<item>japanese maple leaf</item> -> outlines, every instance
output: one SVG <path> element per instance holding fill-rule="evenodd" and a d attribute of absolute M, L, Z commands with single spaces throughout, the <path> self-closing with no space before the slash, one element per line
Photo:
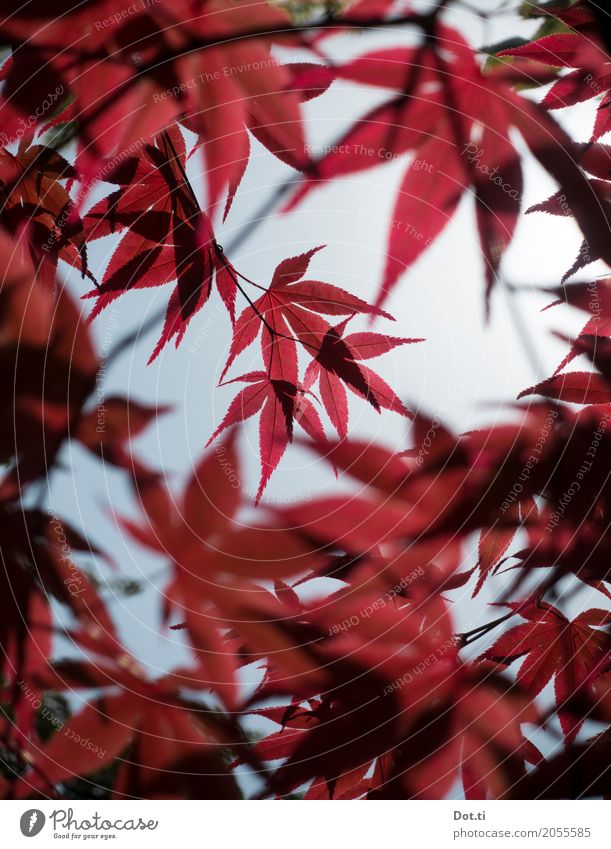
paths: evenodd
<path fill-rule="evenodd" d="M 605 146 L 593 143 L 610 129 L 611 63 L 606 51 L 600 44 L 590 9 L 584 9 L 588 17 L 582 31 L 547 36 L 528 44 L 500 52 L 500 56 L 517 60 L 518 70 L 523 61 L 548 64 L 556 68 L 576 68 L 572 72 L 557 81 L 545 97 L 541 106 L 525 100 L 523 113 L 514 112 L 515 122 L 532 152 L 561 187 L 557 194 L 528 210 L 575 217 L 585 237 L 575 262 L 563 277 L 563 281 L 580 269 L 597 259 L 610 260 L 608 238 L 610 214 L 609 186 L 605 181 L 609 174 L 609 156 Z M 545 111 L 580 102 L 604 94 L 598 109 L 594 130 L 589 144 L 577 145 Z M 563 19 L 563 10 L 552 9 L 553 15 Z M 587 179 L 583 171 L 591 173 L 599 179 Z"/>
<path fill-rule="evenodd" d="M 363 360 L 377 357 L 400 345 L 423 341 L 422 339 L 399 338 L 371 332 L 359 332 L 342 336 L 348 322 L 344 321 L 328 330 L 323 339 L 318 352 L 306 370 L 304 381 L 305 388 L 310 389 L 318 380 L 322 401 L 333 426 L 341 438 L 346 436 L 348 427 L 348 401 L 346 387 L 369 402 L 378 412 L 383 408 L 411 418 L 411 414 L 389 385 L 371 369 L 363 364 Z"/>
<path fill-rule="evenodd" d="M 558 79 L 549 90 L 542 101 L 546 108 L 552 110 L 566 107 L 602 96 L 597 108 L 595 123 L 591 138 L 594 142 L 611 129 L 611 63 L 607 54 L 598 40 L 598 34 L 593 26 L 581 32 L 560 33 L 546 36 L 515 48 L 504 50 L 499 53 L 499 57 L 507 57 L 541 63 L 560 69 L 574 69 Z M 555 11 L 555 16 L 561 17 L 562 10 Z"/>
<path fill-rule="evenodd" d="M 555 295 L 556 299 L 542 310 L 544 311 L 561 303 L 566 303 L 584 311 L 590 316 L 575 339 L 571 344 L 570 350 L 557 367 L 553 376 L 557 375 L 571 362 L 586 351 L 582 343 L 588 340 L 596 342 L 611 337 L 611 278 L 606 278 L 567 285 L 545 288 L 541 290 Z"/>
<path fill-rule="evenodd" d="M 409 572 L 416 566 L 418 560 L 436 564 L 446 576 L 455 570 L 460 560 L 452 556 L 457 527 L 461 535 L 498 526 L 499 508 L 521 474 L 545 426 L 549 431 L 539 466 L 534 465 L 523 487 L 522 501 L 548 487 L 558 460 L 556 434 L 548 418 L 550 409 L 543 405 L 533 405 L 520 424 L 480 430 L 458 437 L 440 426 L 429 435 L 430 448 L 410 460 L 386 447 L 343 440 L 316 450 L 361 484 L 355 492 L 332 494 L 285 508 L 288 520 L 325 544 L 355 555 L 371 555 L 381 546 L 391 560 L 400 555 L 395 568 L 400 569 L 409 553 Z M 557 484 L 559 497 L 571 483 L 572 478 Z M 510 515 L 506 518 L 508 531 L 512 520 Z"/>
<path fill-rule="evenodd" d="M 4 148 L 0 148 L 0 192 L 1 208 L 0 217 L 5 228 L 16 235 L 25 229 L 32 259 L 37 269 L 37 278 L 51 289 L 54 284 L 58 258 L 80 269 L 83 276 L 91 276 L 88 270 L 86 242 L 83 226 L 64 183 L 76 175 L 75 169 L 61 155 L 51 148 L 22 141 L 16 153 L 12 154 Z"/>
<path fill-rule="evenodd" d="M 166 620 L 172 610 L 184 615 L 186 628 L 195 652 L 211 683 L 226 704 L 235 706 L 237 697 L 236 657 L 225 641 L 222 629 L 228 627 L 223 616 L 231 619 L 232 597 L 239 596 L 245 580 L 286 577 L 312 567 L 316 554 L 295 536 L 277 526 L 249 528 L 236 520 L 243 501 L 241 471 L 233 433 L 223 442 L 203 455 L 182 493 L 175 497 L 157 478 L 149 479 L 140 486 L 139 495 L 143 515 L 136 520 L 120 518 L 119 523 L 137 543 L 168 559 L 172 565 L 171 581 L 165 590 L 164 611 Z"/>
<path fill-rule="evenodd" d="M 85 648 L 89 635 L 97 633 L 100 643 L 116 649 L 115 629 L 102 598 L 85 572 L 72 559 L 74 554 L 102 555 L 64 520 L 40 510 L 21 510 L 20 522 L 15 522 L 15 513 L 6 499 L 0 501 L 0 543 L 6 568 L 0 577 L 0 637 L 3 648 L 3 656 L 0 662 L 0 701 L 11 701 L 15 719 L 6 729 L 5 739 L 17 740 L 19 746 L 28 748 L 36 733 L 35 720 L 45 686 L 33 679 L 46 673 L 53 649 L 53 638 L 57 620 L 51 610 L 61 604 L 63 610 L 83 632 L 81 647 Z M 31 571 L 36 568 L 37 582 L 31 581 Z M 31 692 L 24 687 L 25 681 Z"/>
<path fill-rule="evenodd" d="M 176 496 L 156 480 L 139 489 L 143 515 L 138 521 L 122 519 L 121 523 L 140 544 L 167 557 L 175 567 L 175 580 L 166 594 L 172 605 L 184 606 L 199 598 L 215 598 L 215 589 L 236 578 L 282 577 L 298 572 L 302 566 L 301 561 L 290 564 L 291 556 L 284 562 L 284 551 L 274 564 L 269 560 L 274 532 L 268 533 L 262 528 L 248 528 L 237 522 L 238 512 L 242 505 L 243 485 L 234 432 L 227 439 L 202 456 L 183 492 Z M 286 550 L 295 556 L 300 544 L 275 528 L 275 532 L 283 538 Z M 210 481 L 216 482 L 212 489 Z"/>
<path fill-rule="evenodd" d="M 120 185 L 119 189 L 95 205 L 86 216 L 85 222 L 90 240 L 118 231 L 126 230 L 112 256 L 100 285 L 83 297 L 97 299 L 89 320 L 94 318 L 114 300 L 128 290 L 163 285 L 172 281 L 177 282 L 169 301 L 162 333 L 149 361 L 156 358 L 165 344 L 173 338 L 178 346 L 193 315 L 204 306 L 210 295 L 214 279 L 232 319 L 235 307 L 235 279 L 233 269 L 216 242 L 210 220 L 199 208 L 188 185 L 184 169 L 186 157 L 184 140 L 179 130 L 175 129 L 156 139 L 159 146 L 145 145 L 142 156 L 129 158 L 111 171 L 105 179 Z"/>
<path fill-rule="evenodd" d="M 298 410 L 297 420 L 314 439 L 325 439 L 318 416 L 305 394 L 319 378 L 324 405 L 335 428 L 342 434 L 346 433 L 348 412 L 345 384 L 377 410 L 384 408 L 406 415 L 410 414 L 391 388 L 361 361 L 389 351 L 399 345 L 420 340 L 395 338 L 375 333 L 354 333 L 346 340 L 340 338 L 346 323 L 333 327 L 319 314 L 353 316 L 356 312 L 392 318 L 388 314 L 335 286 L 320 281 L 303 280 L 311 258 L 321 248 L 315 248 L 305 253 L 283 261 L 277 267 L 268 290 L 255 302 L 246 308 L 236 323 L 231 347 L 222 378 L 238 355 L 261 335 L 262 352 L 267 374 L 255 372 L 238 379 L 256 383 L 243 390 L 233 403 L 226 417 L 228 425 L 253 415 L 268 401 L 261 419 L 261 452 L 263 471 L 261 487 L 264 487 L 292 438 L 292 419 Z M 298 379 L 298 342 L 313 359 L 306 372 L 302 387 Z M 272 408 L 277 410 L 272 422 Z"/>
<path fill-rule="evenodd" d="M 31 581 L 28 574 L 18 566 L 19 560 L 23 560 L 23 550 L 12 550 L 15 542 L 23 542 L 13 538 L 11 531 L 5 530 L 2 534 L 3 555 L 11 571 L 11 577 L 3 575 L 0 582 L 3 599 L 0 609 L 1 617 L 0 632 L 3 648 L 3 656 L 0 662 L 0 697 L 3 702 L 13 701 L 14 722 L 23 734 L 28 735 L 34 730 L 36 710 L 31 703 L 35 699 L 14 698 L 20 683 L 45 667 L 52 652 L 53 619 L 49 600 L 44 592 Z M 4 526 L 10 524 L 14 520 L 8 511 L 1 510 L 0 518 Z M 35 691 L 36 698 L 42 694 Z"/>
<path fill-rule="evenodd" d="M 140 461 L 133 453 L 131 443 L 148 427 L 154 422 L 158 415 L 168 412 L 172 408 L 165 406 L 149 407 L 128 398 L 119 396 L 113 396 L 103 400 L 93 409 L 81 415 L 74 434 L 87 449 L 102 460 L 123 468 L 130 472 L 136 484 L 156 474 Z"/>
<path fill-rule="evenodd" d="M 486 268 L 487 296 L 497 275 L 503 253 L 512 238 L 519 212 L 522 181 L 520 162 L 510 136 L 514 104 L 509 86 L 501 73 L 484 76 L 469 45 L 459 33 L 439 23 L 433 39 L 413 48 L 385 48 L 360 56 L 340 68 L 337 75 L 350 81 L 391 90 L 392 96 L 353 124 L 338 143 L 312 167 L 286 208 L 291 208 L 322 181 L 356 173 L 413 152 L 416 156 L 406 167 L 391 216 L 386 263 L 377 304 L 384 302 L 402 274 L 413 266 L 444 230 L 470 185 L 474 190 L 478 230 Z M 483 114 L 488 116 L 477 143 L 472 139 Z"/>
<path fill-rule="evenodd" d="M 269 374 L 272 379 L 297 383 L 298 366 L 297 343 L 301 344 L 310 356 L 315 356 L 319 351 L 330 328 L 329 324 L 321 315 L 343 316 L 358 313 L 392 318 L 388 314 L 357 297 L 334 285 L 316 280 L 302 279 L 306 273 L 311 259 L 324 246 L 319 246 L 300 255 L 283 260 L 276 268 L 269 287 L 253 304 L 245 309 L 236 322 L 230 352 L 221 376 L 221 381 L 237 356 L 256 340 L 260 331 L 263 358 Z"/>
<path fill-rule="evenodd" d="M 114 191 L 93 205 L 88 211 L 84 219 L 88 240 L 92 241 L 107 235 L 120 232 L 127 228 L 135 227 L 142 235 L 146 235 L 147 221 L 139 223 L 146 211 L 153 209 L 166 215 L 158 217 L 165 219 L 176 209 L 182 208 L 192 212 L 194 207 L 193 199 L 188 194 L 183 174 L 186 163 L 186 146 L 183 133 L 174 127 L 155 138 L 150 144 L 143 145 L 137 156 L 131 156 L 108 160 L 103 171 L 103 181 L 117 187 Z"/>
<path fill-rule="evenodd" d="M 608 538 L 603 504 L 588 495 L 592 517 L 584 520 L 582 512 L 575 517 L 565 514 L 560 518 L 554 504 L 542 514 L 540 524 L 529 528 L 528 546 L 515 554 L 522 575 L 527 576 L 533 569 L 554 567 L 550 583 L 555 583 L 567 575 L 574 575 L 580 580 L 611 598 L 611 594 L 605 582 L 611 582 L 610 558 L 611 554 L 611 542 Z M 597 483 L 593 482 L 592 491 L 596 492 Z M 550 522 L 553 532 L 549 532 Z"/>
<path fill-rule="evenodd" d="M 459 667 L 452 679 L 452 696 L 433 706 L 414 727 L 405 743 L 395 748 L 387 768 L 378 779 L 380 786 L 371 794 L 371 798 L 393 798 L 398 793 L 409 798 L 438 799 L 448 795 L 458 776 L 462 777 L 467 798 L 502 798 L 525 772 L 524 762 L 537 760 L 540 754 L 524 740 L 521 724 L 538 722 L 538 712 L 532 701 L 522 689 L 487 671 L 477 670 L 465 664 Z"/>
<path fill-rule="evenodd" d="M 555 800 L 564 799 L 578 800 L 591 799 L 607 799 L 611 790 L 608 766 L 611 755 L 611 735 L 608 729 L 582 742 L 560 749 L 513 786 L 510 798 L 517 799 Z"/>
<path fill-rule="evenodd" d="M 281 672 L 278 677 L 272 676 L 258 691 L 257 700 L 289 692 L 309 701 L 298 710 L 288 705 L 274 713 L 262 712 L 270 719 L 287 727 L 284 732 L 275 734 L 258 744 L 258 753 L 263 757 L 288 758 L 270 778 L 271 789 L 283 795 L 312 778 L 324 778 L 331 788 L 340 776 L 363 767 L 366 772 L 373 759 L 404 739 L 415 720 L 451 691 L 452 673 L 456 670 L 457 654 L 450 633 L 451 622 L 445 603 L 438 596 L 406 609 L 394 604 L 376 605 L 367 616 L 359 612 L 380 598 L 372 591 L 355 592 L 347 587 L 321 604 L 319 600 L 307 607 L 299 619 L 306 624 L 299 647 L 307 659 L 313 658 L 317 665 L 311 674 L 304 674 L 287 651 L 271 659 Z M 422 674 L 408 677 L 413 686 L 384 686 L 398 680 L 443 645 L 437 662 L 422 666 Z M 332 673 L 334 685 L 320 696 L 320 674 L 327 678 Z M 355 623 L 344 629 L 335 626 L 342 622 Z"/>
<path fill-rule="evenodd" d="M 507 508 L 506 513 L 499 513 L 498 524 L 486 529 L 481 532 L 478 547 L 478 566 L 480 574 L 473 592 L 474 597 L 478 594 L 487 578 L 496 572 L 503 561 L 503 557 L 511 545 L 521 521 L 532 511 L 536 511 L 536 505 L 533 499 L 526 499 L 527 504 L 516 503 L 512 504 Z"/>
<path fill-rule="evenodd" d="M 4 39 L 21 47 L 9 58 L 0 110 L 6 132 L 10 135 L 18 125 L 21 114 L 32 115 L 51 88 L 60 87 L 73 101 L 70 117 L 79 122 L 81 142 L 78 159 L 85 177 L 95 175 L 102 158 L 140 143 L 180 118 L 198 134 L 205 152 L 211 205 L 217 203 L 222 192 L 229 189 L 228 209 L 247 162 L 249 153 L 248 126 L 271 151 L 301 168 L 308 164 L 300 111 L 305 92 L 322 91 L 331 80 L 320 77 L 308 90 L 293 84 L 295 73 L 272 57 L 271 46 L 293 25 L 287 11 L 265 2 L 210 0 L 195 4 L 190 0 L 166 0 L 134 7 L 127 16 L 117 0 L 96 2 L 95 16 L 104 26 L 93 26 L 91 5 L 67 8 L 62 15 L 51 14 L 43 4 L 28 5 L 27 14 L 16 8 L 0 27 Z M 68 30 L 78 49 L 67 51 L 59 48 Z M 245 40 L 234 37 L 241 33 L 254 34 Z"/>
<path fill-rule="evenodd" d="M 611 402 L 611 385 L 605 378 L 593 372 L 583 371 L 556 374 L 534 386 L 524 390 L 519 394 L 518 399 L 533 394 L 570 403 L 586 405 L 597 404 L 603 404 Z"/>
<path fill-rule="evenodd" d="M 516 125 L 534 156 L 560 186 L 560 191 L 546 201 L 531 207 L 528 211 L 544 211 L 552 214 L 574 217 L 584 236 L 577 258 L 569 270 L 563 275 L 563 282 L 570 276 L 596 259 L 603 259 L 608 265 L 611 260 L 608 235 L 611 216 L 611 196 L 606 179 L 590 179 L 585 172 L 608 177 L 608 151 L 602 146 L 595 146 L 590 153 L 590 145 L 576 144 L 572 139 L 542 106 L 526 99 L 521 99 L 522 110 L 515 109 L 513 113 Z"/>
<path fill-rule="evenodd" d="M 567 271 L 562 275 L 561 282 L 563 283 L 579 271 L 596 261 L 604 257 L 603 248 L 585 238 L 580 246 L 578 253 L 574 261 Z M 567 217 L 575 217 L 575 211 L 567 201 L 566 195 L 563 191 L 559 191 L 545 201 L 534 205 L 528 209 L 526 213 L 543 212 L 553 215 Z M 611 222 L 611 187 L 608 182 L 597 179 L 588 179 L 586 184 L 591 190 L 591 194 L 597 198 L 600 213 L 608 223 Z M 581 157 L 576 150 L 576 160 L 585 170 L 589 170 L 587 157 Z M 607 152 L 607 164 L 609 161 L 609 156 Z"/>
<path fill-rule="evenodd" d="M 0 397 L 0 461 L 4 466 L 0 479 L 2 497 L 18 496 L 28 482 L 45 476 L 80 414 L 81 409 L 95 387 L 95 378 L 99 363 L 91 336 L 67 288 L 57 285 L 50 289 L 35 282 L 36 273 L 27 248 L 0 229 L 0 275 L 2 279 L 0 331 L 0 351 L 3 373 L 12 375 L 12 379 L 3 381 Z"/>
<path fill-rule="evenodd" d="M 553 678 L 556 703 L 559 708 L 587 682 L 593 674 L 600 673 L 600 663 L 609 652 L 609 635 L 600 629 L 611 624 L 611 614 L 607 611 L 593 608 L 585 611 L 572 620 L 567 619 L 558 609 L 545 602 L 537 602 L 524 606 L 517 603 L 507 604 L 527 622 L 513 627 L 499 638 L 481 657 L 508 666 L 519 658 L 524 658 L 517 675 L 517 681 L 533 695 L 537 695 Z M 561 712 L 560 720 L 565 736 L 572 738 L 580 728 L 569 718 Z"/>
<path fill-rule="evenodd" d="M 221 782 L 223 797 L 238 797 L 237 785 L 223 754 L 224 749 L 243 738 L 232 718 L 217 711 L 209 713 L 186 696 L 187 691 L 209 689 L 209 676 L 206 667 L 196 663 L 186 668 L 177 668 L 156 679 L 149 678 L 140 663 L 119 643 L 114 654 L 94 652 L 95 659 L 88 662 L 77 660 L 60 661 L 34 677 L 34 684 L 44 690 L 62 693 L 94 688 L 99 692 L 95 699 L 82 699 L 84 706 L 67 719 L 48 740 L 20 739 L 21 747 L 28 758 L 26 772 L 10 785 L 15 798 L 26 798 L 33 793 L 49 793 L 52 787 L 78 775 L 86 777 L 113 763 L 118 766 L 116 782 L 113 786 L 116 799 L 131 796 L 158 798 L 196 798 L 218 792 L 217 782 Z M 9 783 L 0 778 L 0 794 L 4 797 Z M 253 763 L 249 751 L 241 750 L 244 760 Z M 74 740 L 88 740 L 90 745 L 74 746 Z M 129 746 L 130 757 L 124 761 L 121 756 Z"/>
<path fill-rule="evenodd" d="M 285 691 L 298 692 L 291 705 L 261 709 L 260 714 L 283 727 L 257 744 L 257 754 L 268 760 L 286 759 L 269 780 L 273 790 L 281 796 L 314 777 L 312 798 L 351 798 L 368 793 L 374 798 L 412 797 L 441 799 L 450 789 L 463 768 L 468 767 L 472 784 L 498 798 L 524 770 L 522 723 L 537 721 L 537 711 L 525 692 L 487 672 L 483 674 L 459 661 L 450 614 L 439 595 L 416 603 L 380 604 L 380 596 L 370 590 L 362 595 L 352 586 L 326 601 L 306 608 L 300 616 L 319 636 L 305 644 L 327 671 L 334 670 L 335 688 L 319 697 L 311 697 L 307 678 L 297 677 L 287 663 L 282 676 L 274 677 L 257 693 L 260 699 Z M 363 778 L 376 765 L 370 780 Z M 274 660 L 282 666 L 282 655 Z"/>
<path fill-rule="evenodd" d="M 310 63 L 277 64 L 261 41 L 240 44 L 233 50 L 230 45 L 208 50 L 197 62 L 205 61 L 207 82 L 200 91 L 191 94 L 194 114 L 182 119 L 182 124 L 199 135 L 197 149 L 202 149 L 206 164 L 206 179 L 209 196 L 209 208 L 214 209 L 225 191 L 227 195 L 224 207 L 223 221 L 227 216 L 249 161 L 251 146 L 248 131 L 271 152 L 288 165 L 303 170 L 308 163 L 301 126 L 300 102 L 322 94 L 332 82 L 333 75 L 328 66 Z M 232 53 L 236 69 L 244 69 L 243 73 L 227 74 L 227 53 Z M 253 97 L 252 92 L 269 86 L 270 91 L 266 96 Z M 269 70 L 250 70 L 248 53 L 251 68 L 260 68 L 264 62 Z"/>
<path fill-rule="evenodd" d="M 278 465 L 288 445 L 293 440 L 293 421 L 297 421 L 307 433 L 317 441 L 325 441 L 324 432 L 317 411 L 305 395 L 305 391 L 297 385 L 288 381 L 270 378 L 266 372 L 256 371 L 229 382 L 243 382 L 248 384 L 233 400 L 221 423 L 208 441 L 208 445 L 226 429 L 239 422 L 244 421 L 261 411 L 259 426 L 259 442 L 262 473 L 254 504 L 258 503 L 271 475 Z"/>

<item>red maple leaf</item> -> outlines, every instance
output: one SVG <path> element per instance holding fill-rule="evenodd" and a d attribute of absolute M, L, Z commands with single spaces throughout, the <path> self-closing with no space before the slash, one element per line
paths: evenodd
<path fill-rule="evenodd" d="M 248 126 L 271 151 L 301 168 L 308 164 L 301 115 L 301 101 L 325 90 L 332 78 L 328 70 L 311 72 L 311 81 L 298 82 L 300 71 L 280 64 L 271 54 L 271 45 L 292 27 L 287 11 L 264 2 L 251 3 L 238 0 L 230 5 L 216 0 L 195 4 L 187 0 L 136 6 L 126 16 L 113 0 L 96 3 L 94 26 L 90 7 L 69 7 L 58 17 L 43 4 L 30 5 L 26 13 L 16 7 L 0 26 L 5 42 L 21 44 L 3 66 L 4 85 L 0 102 L 0 112 L 6 134 L 13 135 L 22 117 L 32 115 L 53 88 L 73 99 L 66 119 L 79 121 L 79 164 L 86 181 L 98 173 L 104 157 L 140 144 L 179 119 L 197 133 L 205 152 L 211 205 L 217 203 L 223 191 L 229 190 L 226 212 L 244 171 L 249 156 Z M 57 49 L 68 30 L 77 48 L 67 51 Z M 245 29 L 259 34 L 244 41 L 233 37 Z M 299 42 L 297 36 L 284 38 Z"/>
<path fill-rule="evenodd" d="M 553 678 L 556 703 L 559 708 L 594 675 L 601 672 L 601 663 L 608 654 L 608 634 L 598 629 L 611 624 L 611 613 L 607 611 L 593 608 L 585 611 L 572 620 L 567 619 L 558 609 L 545 602 L 536 602 L 525 606 L 515 603 L 508 605 L 527 622 L 512 628 L 500 637 L 481 657 L 508 666 L 519 658 L 524 658 L 517 675 L 517 681 L 533 695 L 537 695 Z M 561 712 L 560 719 L 566 737 L 573 737 L 580 728 Z"/>
<path fill-rule="evenodd" d="M 39 144 L 29 144 L 24 138 L 15 154 L 0 146 L 0 195 L 1 205 L 0 218 L 4 227 L 18 238 L 25 231 L 32 259 L 37 271 L 37 279 L 51 290 L 54 286 L 58 258 L 81 271 L 82 275 L 93 279 L 87 263 L 86 233 L 65 184 L 76 176 L 76 171 L 57 151 Z"/>
<path fill-rule="evenodd" d="M 204 454 L 178 499 L 156 479 L 148 479 L 138 490 L 144 514 L 137 521 L 120 517 L 120 523 L 137 543 L 168 559 L 172 565 L 172 579 L 165 591 L 164 610 L 166 620 L 172 610 L 184 614 L 186 628 L 202 669 L 206 671 L 211 686 L 229 707 L 237 704 L 237 660 L 224 635 L 225 615 L 230 619 L 242 591 L 248 596 L 249 586 L 246 581 L 292 575 L 316 567 L 317 555 L 313 549 L 277 525 L 251 527 L 240 524 L 237 519 L 243 500 L 243 485 L 234 434 L 214 449 Z"/>
<path fill-rule="evenodd" d="M 169 301 L 162 334 L 148 362 L 154 360 L 166 343 L 173 338 L 178 346 L 193 315 L 203 307 L 210 296 L 213 278 L 232 318 L 234 314 L 235 294 L 235 279 L 233 270 L 216 242 L 210 220 L 199 208 L 186 177 L 184 139 L 176 127 L 157 139 L 158 146 L 145 145 L 143 155 L 125 160 L 107 176 L 107 180 L 118 183 L 120 188 L 94 206 L 85 219 L 90 240 L 127 228 L 112 256 L 100 285 L 83 297 L 97 299 L 89 320 L 94 318 L 115 299 L 130 290 L 163 285 L 172 281 L 177 282 Z"/>
<path fill-rule="evenodd" d="M 363 365 L 362 361 L 379 356 L 400 345 L 423 341 L 419 339 L 398 338 L 366 331 L 342 336 L 348 323 L 344 321 L 326 332 L 316 356 L 307 368 L 304 379 L 304 387 L 310 389 L 318 380 L 322 401 L 333 426 L 341 438 L 347 435 L 348 421 L 348 402 L 345 385 L 360 397 L 365 398 L 378 412 L 383 408 L 408 417 L 412 415 L 389 385 L 369 367 Z"/>
<path fill-rule="evenodd" d="M 560 77 L 549 90 L 543 100 L 543 106 L 552 110 L 566 107 L 592 99 L 602 94 L 604 95 L 598 106 L 591 141 L 595 141 L 611 129 L 610 109 L 611 101 L 611 62 L 599 42 L 594 27 L 587 26 L 586 31 L 549 35 L 520 46 L 502 51 L 497 55 L 504 57 L 508 57 L 540 63 L 561 69 L 574 68 L 569 74 Z M 555 14 L 561 18 L 563 10 L 558 9 Z"/>
<path fill-rule="evenodd" d="M 259 427 L 259 442 L 262 472 L 258 490 L 254 502 L 258 503 L 271 475 L 278 465 L 288 445 L 293 440 L 293 423 L 296 419 L 308 434 L 316 439 L 324 441 L 324 432 L 317 413 L 311 403 L 305 396 L 305 391 L 289 381 L 270 378 L 266 372 L 258 371 L 244 375 L 230 382 L 244 382 L 248 384 L 233 400 L 221 423 L 208 441 L 208 445 L 226 429 L 239 422 L 244 421 L 261 411 Z"/>
<path fill-rule="evenodd" d="M 386 313 L 334 285 L 319 281 L 302 279 L 306 273 L 311 259 L 324 246 L 319 246 L 300 255 L 283 260 L 276 268 L 269 286 L 257 300 L 243 311 L 236 323 L 229 355 L 221 376 L 221 381 L 237 356 L 255 341 L 260 331 L 263 358 L 271 378 L 297 383 L 298 369 L 297 344 L 301 344 L 311 356 L 316 356 L 331 325 L 321 315 L 345 316 L 357 313 L 393 318 Z"/>
<path fill-rule="evenodd" d="M 483 75 L 472 50 L 459 32 L 439 24 L 432 39 L 416 48 L 389 48 L 368 53 L 342 66 L 337 73 L 341 78 L 394 91 L 394 96 L 353 124 L 338 143 L 309 172 L 303 185 L 287 205 L 290 209 L 321 181 L 356 173 L 413 151 L 415 158 L 407 167 L 396 198 L 388 239 L 386 264 L 377 304 L 384 302 L 402 274 L 411 267 L 443 231 L 469 186 L 474 189 L 478 231 L 486 266 L 487 294 L 491 291 L 505 249 L 511 240 L 519 212 L 522 183 L 520 161 L 510 137 L 515 101 L 503 73 Z M 488 115 L 481 138 L 475 143 L 473 131 L 482 113 Z"/>

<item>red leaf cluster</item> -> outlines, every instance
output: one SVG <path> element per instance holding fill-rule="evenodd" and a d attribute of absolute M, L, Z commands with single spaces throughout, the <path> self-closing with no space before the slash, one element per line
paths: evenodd
<path fill-rule="evenodd" d="M 474 198 L 476 238 L 483 252 L 487 300 L 518 222 L 522 190 L 522 157 L 516 133 L 559 190 L 532 210 L 575 218 L 585 241 L 568 277 L 596 259 L 609 262 L 609 111 L 611 86 L 608 35 L 590 3 L 533 7 L 554 30 L 485 61 L 449 23 L 450 2 L 421 15 L 384 0 L 364 0 L 298 25 L 276 5 L 218 0 L 175 0 L 125 8 L 114 1 L 7 4 L 0 33 L 11 49 L 0 71 L 0 358 L 3 369 L 0 416 L 0 796 L 7 799 L 97 797 L 175 798 L 438 799 L 453 794 L 459 781 L 466 799 L 610 796 L 611 550 L 611 282 L 607 277 L 545 288 L 547 294 L 589 315 L 554 374 L 522 392 L 511 417 L 462 434 L 408 406 L 368 362 L 420 340 L 357 323 L 394 320 L 381 306 L 402 275 L 439 238 L 467 194 Z M 286 208 L 293 208 L 325 181 L 352 177 L 387 160 L 404 159 L 376 305 L 312 272 L 321 247 L 282 259 L 264 284 L 246 276 L 217 240 L 249 162 L 251 137 L 301 176 Z M 89 320 L 129 292 L 169 284 L 171 292 L 151 362 L 179 342 L 217 294 L 227 311 L 232 332 L 219 382 L 240 387 L 185 483 L 173 484 L 135 444 L 171 407 L 98 389 L 106 367 L 138 341 L 130 337 L 101 353 L 71 291 L 94 303 Z M 381 102 L 352 122 L 321 158 L 308 156 L 306 104 L 333 84 L 381 89 Z M 341 486 L 253 511 L 296 433 L 297 424 L 314 459 L 341 478 Z M 133 609 L 112 602 L 135 591 L 122 558 L 163 564 L 150 581 L 158 606 L 136 636 L 176 641 L 186 660 L 154 669 L 137 655 Z M 53 507 L 57 473 L 86 477 L 96 495 L 102 473 L 114 538 L 79 514 L 70 520 Z M 351 395 L 379 413 L 404 416 L 409 449 L 349 436 Z M 388 25 L 398 43 L 332 63 L 326 47 L 338 34 Z M 241 424 L 257 415 L 261 476 L 254 502 L 248 496 L 239 447 Z M 598 97 L 594 131 L 588 142 L 574 141 L 549 113 Z M 90 245 L 103 237 L 113 241 L 106 269 L 93 268 Z M 261 363 L 226 379 L 256 344 Z M 552 86 L 540 103 L 520 90 L 526 83 Z M 189 177 L 201 152 L 207 169 L 203 188 Z M 297 48 L 303 61 L 282 63 L 285 47 Z M 590 364 L 571 371 L 577 357 Z"/>

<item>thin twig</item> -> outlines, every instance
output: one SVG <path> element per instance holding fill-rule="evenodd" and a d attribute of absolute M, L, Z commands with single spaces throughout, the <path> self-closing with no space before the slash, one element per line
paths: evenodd
<path fill-rule="evenodd" d="M 495 620 L 465 633 L 457 634 L 459 640 L 459 644 L 461 648 L 466 646 L 485 635 L 498 626 L 516 614 L 517 610 L 511 610 L 510 612 Z"/>

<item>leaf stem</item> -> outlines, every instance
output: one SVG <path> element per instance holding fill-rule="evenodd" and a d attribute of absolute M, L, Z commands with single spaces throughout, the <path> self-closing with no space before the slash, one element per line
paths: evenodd
<path fill-rule="evenodd" d="M 516 614 L 517 610 L 511 610 L 510 612 L 486 624 L 467 632 L 456 635 L 459 641 L 459 644 L 461 648 L 465 647 L 488 633 L 499 625 L 506 621 Z"/>

